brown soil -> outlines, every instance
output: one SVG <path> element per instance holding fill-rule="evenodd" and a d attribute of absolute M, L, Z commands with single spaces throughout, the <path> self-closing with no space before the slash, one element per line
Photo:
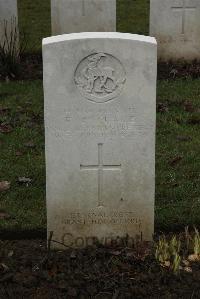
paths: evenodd
<path fill-rule="evenodd" d="M 22 64 L 21 62 L 22 71 L 18 79 L 25 79 L 23 80 L 31 79 L 29 80 L 38 79 L 42 79 L 43 74 L 42 65 L 42 56 L 40 55 L 34 54 L 36 55 L 27 55 L 22 58 Z"/>
<path fill-rule="evenodd" d="M 27 54 L 22 57 L 21 58 L 17 69 L 16 72 L 6 76 L 5 74 L 0 74 L 0 81 L 15 80 L 29 80 L 42 79 L 43 74 L 42 65 L 42 55 L 38 54 Z"/>
<path fill-rule="evenodd" d="M 29 299 L 74 298 L 118 299 L 131 298 L 200 298 L 200 263 L 192 264 L 190 271 L 181 271 L 179 275 L 175 275 L 169 270 L 160 266 L 149 252 L 148 247 L 144 247 L 132 249 L 111 247 L 107 248 L 99 246 L 95 247 L 89 247 L 85 249 L 68 249 L 62 252 L 47 252 L 46 245 L 44 240 L 20 240 L 16 241 L 0 241 L 0 298 L 22 298 Z"/>
<path fill-rule="evenodd" d="M 173 62 L 165 63 L 158 63 L 158 79 L 163 79 L 186 78 L 196 78 L 200 77 L 200 62 L 194 61 L 195 62 L 189 64 L 187 63 L 182 62 L 172 63 Z M 24 55 L 21 59 L 20 67 L 18 72 L 19 73 L 14 76 L 13 75 L 9 78 L 5 78 L 1 76 L 0 75 L 0 80 L 10 79 L 11 80 L 27 80 L 42 79 L 42 55 L 37 53 L 35 54 L 28 54 Z"/>
<path fill-rule="evenodd" d="M 193 78 L 191 79 L 199 78 L 200 76 L 200 62 L 198 62 L 194 61 L 194 62 L 189 64 L 187 63 L 170 63 L 172 62 L 166 63 L 159 63 L 158 66 L 158 79 L 165 79 L 184 78 Z"/>

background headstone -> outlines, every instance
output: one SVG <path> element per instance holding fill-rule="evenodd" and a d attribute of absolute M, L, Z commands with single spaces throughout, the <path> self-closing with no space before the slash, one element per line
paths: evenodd
<path fill-rule="evenodd" d="M 5 37 L 5 25 L 7 28 L 8 39 L 12 38 L 11 37 L 11 35 L 16 28 L 17 32 L 18 35 L 18 15 L 17 4 L 17 0 L 0 0 L 0 41 L 1 45 L 4 41 Z"/>
<path fill-rule="evenodd" d="M 175 60 L 182 59 L 190 61 L 196 59 L 200 59 L 200 0 L 150 0 L 150 35 L 156 37 L 158 44 L 158 58 L 161 60 Z"/>
<path fill-rule="evenodd" d="M 106 31 L 110 32 L 112 31 L 116 31 L 116 0 L 55 0 L 51 0 L 51 13 L 52 31 L 52 35 L 57 35 L 66 33 L 83 32 L 102 32 Z"/>
<path fill-rule="evenodd" d="M 46 146 L 47 207 L 48 223 L 48 232 L 53 231 L 53 239 L 71 246 L 84 246 L 88 244 L 88 238 L 96 237 L 100 242 L 105 243 L 109 238 L 124 237 L 128 234 L 131 237 L 141 236 L 146 240 L 151 240 L 154 229 L 154 204 L 155 134 L 156 106 L 156 69 L 157 59 L 156 42 L 154 38 L 122 33 L 78 33 L 43 39 L 44 83 L 45 107 Z M 63 247 L 55 242 L 54 247 Z"/>

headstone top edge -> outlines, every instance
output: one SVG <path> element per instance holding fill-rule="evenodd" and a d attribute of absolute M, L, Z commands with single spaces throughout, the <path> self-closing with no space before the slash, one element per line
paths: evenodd
<path fill-rule="evenodd" d="M 73 33 L 60 35 L 49 37 L 43 39 L 42 44 L 43 46 L 51 44 L 55 44 L 60 42 L 76 40 L 87 39 L 104 39 L 108 38 L 109 39 L 113 38 L 114 39 L 129 40 L 142 42 L 154 45 L 157 45 L 157 41 L 154 37 L 141 35 L 128 33 L 110 32 L 84 32 L 80 33 Z"/>

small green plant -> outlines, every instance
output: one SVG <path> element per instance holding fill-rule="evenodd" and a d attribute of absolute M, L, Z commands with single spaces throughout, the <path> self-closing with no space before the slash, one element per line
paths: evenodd
<path fill-rule="evenodd" d="M 187 248 L 187 255 L 189 260 L 192 261 L 200 260 L 200 234 L 197 228 L 195 226 L 194 229 L 194 233 L 190 234 L 188 228 L 188 226 L 185 231 L 186 242 Z"/>
<path fill-rule="evenodd" d="M 197 257 L 198 256 L 200 255 L 200 236 L 199 232 L 197 228 L 193 228 L 195 229 L 194 242 L 194 253 Z"/>
<path fill-rule="evenodd" d="M 14 78 L 19 74 L 20 66 L 20 58 L 23 53 L 24 53 L 26 46 L 25 39 L 22 39 L 20 44 L 19 41 L 19 34 L 17 22 L 15 18 L 11 18 L 11 20 L 10 21 L 4 20 L 0 25 L 2 26 L 3 30 L 2 38 L 0 41 L 0 77 L 3 78 Z"/>
<path fill-rule="evenodd" d="M 172 265 L 171 267 L 173 272 L 176 274 L 179 273 L 181 261 L 181 256 L 177 253 L 175 253 L 174 257 L 173 255 Z"/>
<path fill-rule="evenodd" d="M 155 256 L 156 260 L 158 260 L 161 265 L 170 267 L 175 274 L 179 273 L 180 266 L 181 260 L 180 254 L 181 242 L 176 236 L 174 236 L 169 240 L 167 240 L 165 236 L 164 236 L 160 238 L 157 245 L 156 246 Z"/>
<path fill-rule="evenodd" d="M 156 260 L 158 260 L 160 264 L 161 262 L 162 264 L 166 261 L 169 261 L 170 257 L 169 252 L 169 245 L 165 237 L 165 236 L 160 238 L 156 247 L 155 256 Z"/>

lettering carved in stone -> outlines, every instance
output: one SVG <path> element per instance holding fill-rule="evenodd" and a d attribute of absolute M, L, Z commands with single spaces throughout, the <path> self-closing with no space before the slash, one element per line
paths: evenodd
<path fill-rule="evenodd" d="M 79 90 L 81 94 L 89 100 L 98 103 L 103 103 L 115 98 L 120 94 L 122 90 L 125 83 L 126 79 L 125 71 L 120 61 L 116 58 L 109 54 L 103 53 L 96 53 L 90 55 L 82 60 L 77 67 L 75 73 L 75 83 Z"/>

